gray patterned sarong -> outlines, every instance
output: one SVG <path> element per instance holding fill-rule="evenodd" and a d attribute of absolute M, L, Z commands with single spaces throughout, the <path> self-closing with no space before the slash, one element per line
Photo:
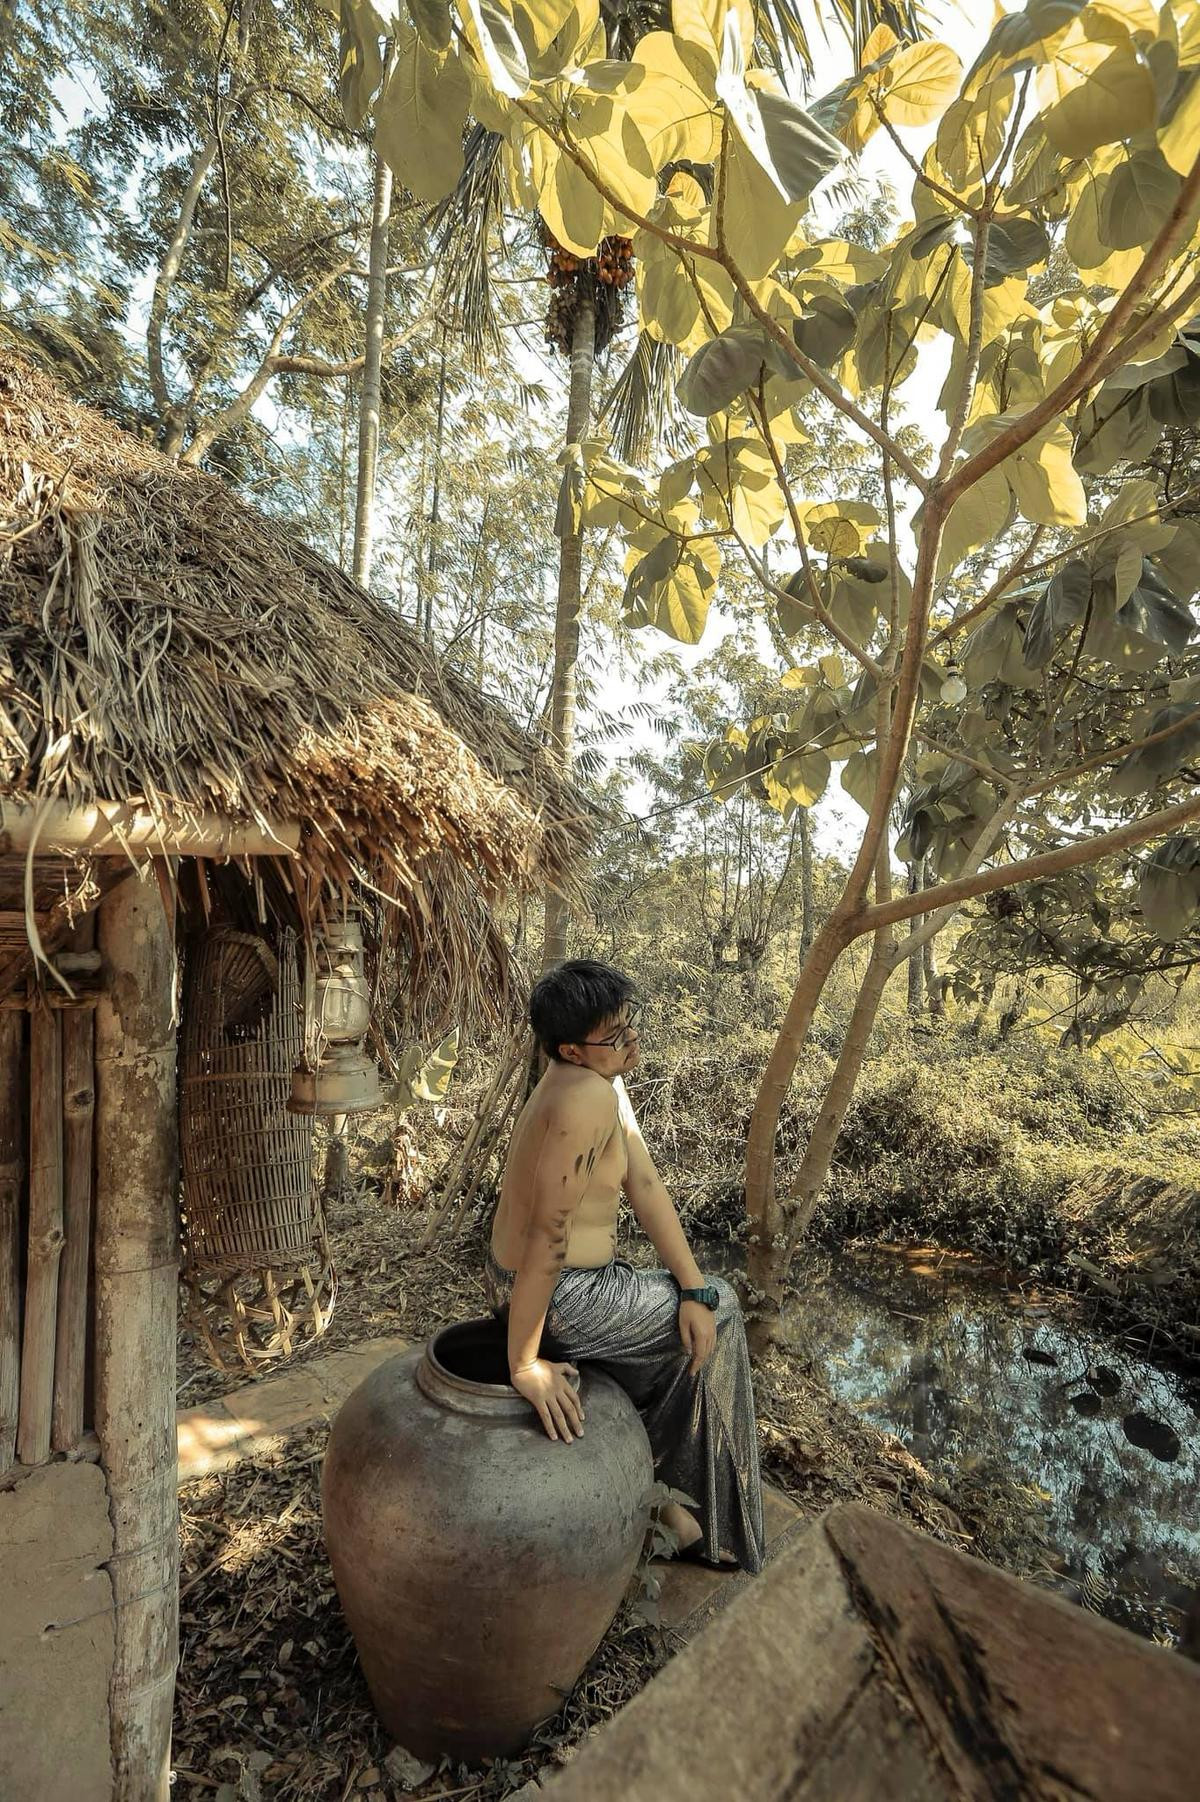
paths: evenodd
<path fill-rule="evenodd" d="M 654 1456 L 657 1478 L 696 1501 L 705 1557 L 733 1556 L 745 1570 L 756 1574 L 762 1567 L 764 1543 L 759 1465 L 749 1357 L 739 1302 L 728 1282 L 712 1278 L 720 1293 L 715 1350 L 705 1366 L 693 1375 L 678 1331 L 679 1290 L 668 1271 L 636 1269 L 622 1258 L 595 1268 L 565 1268 L 557 1280 L 546 1317 L 541 1354 L 555 1360 L 596 1364 L 622 1386 L 641 1412 Z M 495 1313 L 505 1319 L 515 1277 L 488 1254 L 484 1275 L 487 1298 Z"/>

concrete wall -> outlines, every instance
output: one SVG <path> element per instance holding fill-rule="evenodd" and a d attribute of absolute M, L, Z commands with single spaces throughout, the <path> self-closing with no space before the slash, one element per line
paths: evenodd
<path fill-rule="evenodd" d="M 94 1464 L 58 1462 L 31 1469 L 0 1493 L 0 1802 L 111 1802 L 112 1788 L 108 1717 L 108 1691 L 114 1640 L 111 1584 L 106 1563 L 113 1549 L 104 1474 Z"/>

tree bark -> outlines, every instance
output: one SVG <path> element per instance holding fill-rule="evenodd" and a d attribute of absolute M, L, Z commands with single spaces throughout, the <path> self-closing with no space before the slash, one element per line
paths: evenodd
<path fill-rule="evenodd" d="M 438 538 L 440 523 L 440 500 L 446 387 L 445 334 L 443 330 L 439 370 L 438 397 L 435 432 L 433 476 L 426 561 L 427 578 L 425 586 L 425 604 L 423 624 L 423 633 L 427 643 L 433 643 L 434 578 L 438 567 Z"/>
<path fill-rule="evenodd" d="M 555 643 L 550 714 L 550 750 L 565 775 L 572 767 L 576 712 L 576 676 L 580 631 L 583 531 L 562 538 L 555 626 Z M 590 426 L 595 355 L 595 300 L 590 276 L 577 278 L 577 301 L 570 356 L 570 382 L 566 436 L 567 446 L 581 444 Z M 566 957 L 568 917 L 564 900 L 551 890 L 546 895 L 543 955 L 543 969 Z"/>
<path fill-rule="evenodd" d="M 177 455 L 183 436 L 183 422 L 172 400 L 167 383 L 163 350 L 163 334 L 171 292 L 190 238 L 197 204 L 205 182 L 218 153 L 219 139 L 214 130 L 198 151 L 191 170 L 174 232 L 156 278 L 147 323 L 147 360 L 150 389 L 158 413 L 162 448 L 167 455 Z"/>
<path fill-rule="evenodd" d="M 115 1611 L 115 1648 L 109 1692 L 114 1802 L 168 1802 L 171 1718 L 178 1649 L 178 1528 L 175 1427 L 177 1236 L 176 1048 L 173 1015 L 174 951 L 158 887 L 127 876 L 101 904 L 98 935 L 105 980 L 96 1014 L 96 1098 L 95 1131 L 96 1425 L 107 1482 L 114 1543 L 110 1565 Z"/>
<path fill-rule="evenodd" d="M 907 1010 L 910 1018 L 917 1018 L 922 1010 L 924 983 L 924 971 L 922 949 L 918 948 L 907 958 Z M 924 858 L 911 860 L 908 866 L 908 893 L 915 894 L 922 890 L 925 862 Z"/>
<path fill-rule="evenodd" d="M 931 1019 L 940 1020 L 944 1017 L 944 1000 L 936 954 L 936 938 L 928 938 L 921 950 L 927 1008 Z M 924 885 L 927 890 L 932 882 L 929 865 L 926 858 L 924 878 Z"/>
<path fill-rule="evenodd" d="M 369 585 L 375 529 L 375 502 L 381 411 L 382 352 L 386 305 L 388 250 L 393 179 L 390 165 L 377 154 L 375 162 L 366 313 L 366 339 L 360 401 L 357 478 L 352 573 L 355 581 L 364 587 Z"/>
<path fill-rule="evenodd" d="M 812 944 L 815 931 L 815 908 L 814 871 L 810 816 L 809 809 L 802 807 L 797 812 L 801 853 L 801 897 L 802 903 L 800 949 L 801 958 L 806 956 Z"/>

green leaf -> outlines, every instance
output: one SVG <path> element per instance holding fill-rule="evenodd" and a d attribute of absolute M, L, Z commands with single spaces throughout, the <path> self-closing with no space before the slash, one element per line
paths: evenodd
<path fill-rule="evenodd" d="M 407 0 L 409 15 L 426 48 L 439 54 L 450 48 L 452 37 L 450 9 L 444 0 Z"/>
<path fill-rule="evenodd" d="M 1050 251 L 1050 241 L 1046 229 L 1039 221 L 1024 217 L 1008 217 L 991 222 L 984 267 L 984 277 L 986 285 L 993 285 L 1013 275 L 1021 275 L 1047 261 Z M 968 263 L 972 262 L 971 245 L 964 248 Z"/>
<path fill-rule="evenodd" d="M 373 5 L 367 0 L 342 0 L 339 52 L 339 91 L 343 112 L 352 131 L 361 129 L 382 77 L 383 61 L 379 45 L 383 32 L 383 24 Z"/>
<path fill-rule="evenodd" d="M 818 292 L 806 299 L 804 315 L 793 323 L 792 334 L 798 349 L 820 367 L 828 371 L 839 361 L 854 340 L 858 325 L 857 316 L 847 302 L 834 292 Z"/>
<path fill-rule="evenodd" d="M 811 807 L 820 799 L 828 784 L 832 767 L 830 758 L 823 750 L 811 749 L 790 753 L 781 759 L 764 777 L 764 785 L 769 800 L 780 811 L 790 811 L 791 806 Z"/>
<path fill-rule="evenodd" d="M 1178 834 L 1166 840 L 1154 853 L 1144 867 L 1139 886 L 1139 900 L 1144 918 L 1157 937 L 1168 943 L 1174 942 L 1190 930 L 1200 906 L 1200 835 Z"/>
<path fill-rule="evenodd" d="M 705 779 L 711 791 L 721 800 L 727 799 L 744 780 L 746 775 L 746 759 L 744 749 L 739 745 L 726 739 L 718 739 L 709 744 L 704 753 L 703 768 Z"/>
<path fill-rule="evenodd" d="M 954 503 L 947 518 L 939 551 L 936 574 L 939 580 L 951 571 L 971 552 L 997 539 L 1009 523 L 1012 507 L 1009 485 L 1001 469 L 997 468 L 986 473 Z"/>
<path fill-rule="evenodd" d="M 676 391 L 679 402 L 689 413 L 704 417 L 727 409 L 744 391 L 757 383 L 765 365 L 771 366 L 771 347 L 763 332 L 758 327 L 732 327 L 708 342 L 689 361 L 678 381 Z"/>
<path fill-rule="evenodd" d="M 1151 715 L 1142 735 L 1147 737 L 1174 728 L 1169 737 L 1132 753 L 1119 765 L 1111 781 L 1112 792 L 1123 798 L 1131 798 L 1149 791 L 1174 773 L 1200 750 L 1200 701 L 1193 699 L 1174 702 Z"/>
<path fill-rule="evenodd" d="M 736 9 L 731 8 L 725 17 L 721 51 L 721 65 L 716 82 L 717 97 L 723 101 L 733 130 L 786 203 L 805 202 L 820 181 L 845 158 L 843 146 L 809 113 L 790 97 L 747 87 L 743 48 Z"/>
<path fill-rule="evenodd" d="M 1087 564 L 1079 559 L 1072 559 L 1056 573 L 1032 611 L 1025 627 L 1023 650 L 1024 662 L 1032 669 L 1044 668 L 1067 633 L 1083 619 L 1092 594 L 1092 576 Z"/>
<path fill-rule="evenodd" d="M 664 538 L 635 564 L 627 583 L 625 596 L 626 622 L 633 626 L 652 625 L 680 642 L 692 644 L 700 642 L 720 567 L 720 552 L 711 540 L 694 540 L 685 545 L 673 537 Z"/>
<path fill-rule="evenodd" d="M 873 748 L 869 750 L 855 750 L 846 761 L 840 779 L 842 787 L 863 810 L 869 812 L 873 802 L 878 777 L 879 757 L 878 751 Z"/>
<path fill-rule="evenodd" d="M 452 191 L 463 168 L 462 136 L 471 97 L 468 73 L 455 56 L 448 56 L 441 61 L 427 49 L 414 28 L 397 22 L 394 43 L 394 62 L 376 108 L 376 148 L 402 184 L 418 197 L 436 203 Z"/>
<path fill-rule="evenodd" d="M 1137 150 L 1110 173 L 1103 187 L 1099 204 L 1099 229 L 1105 243 L 1113 249 L 1134 249 L 1150 243 L 1170 215 L 1181 186 L 1181 179 L 1158 148 Z"/>

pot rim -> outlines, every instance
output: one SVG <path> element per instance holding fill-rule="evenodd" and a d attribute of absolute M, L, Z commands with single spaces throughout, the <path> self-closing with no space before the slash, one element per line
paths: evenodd
<path fill-rule="evenodd" d="M 496 1418 L 526 1418 L 533 1422 L 536 1417 L 530 1403 L 509 1384 L 486 1383 L 459 1376 L 442 1363 L 437 1352 L 438 1345 L 449 1333 L 465 1327 L 491 1325 L 486 1317 L 476 1317 L 470 1320 L 446 1323 L 427 1340 L 416 1374 L 417 1383 L 425 1395 L 435 1403 L 459 1413 Z"/>

